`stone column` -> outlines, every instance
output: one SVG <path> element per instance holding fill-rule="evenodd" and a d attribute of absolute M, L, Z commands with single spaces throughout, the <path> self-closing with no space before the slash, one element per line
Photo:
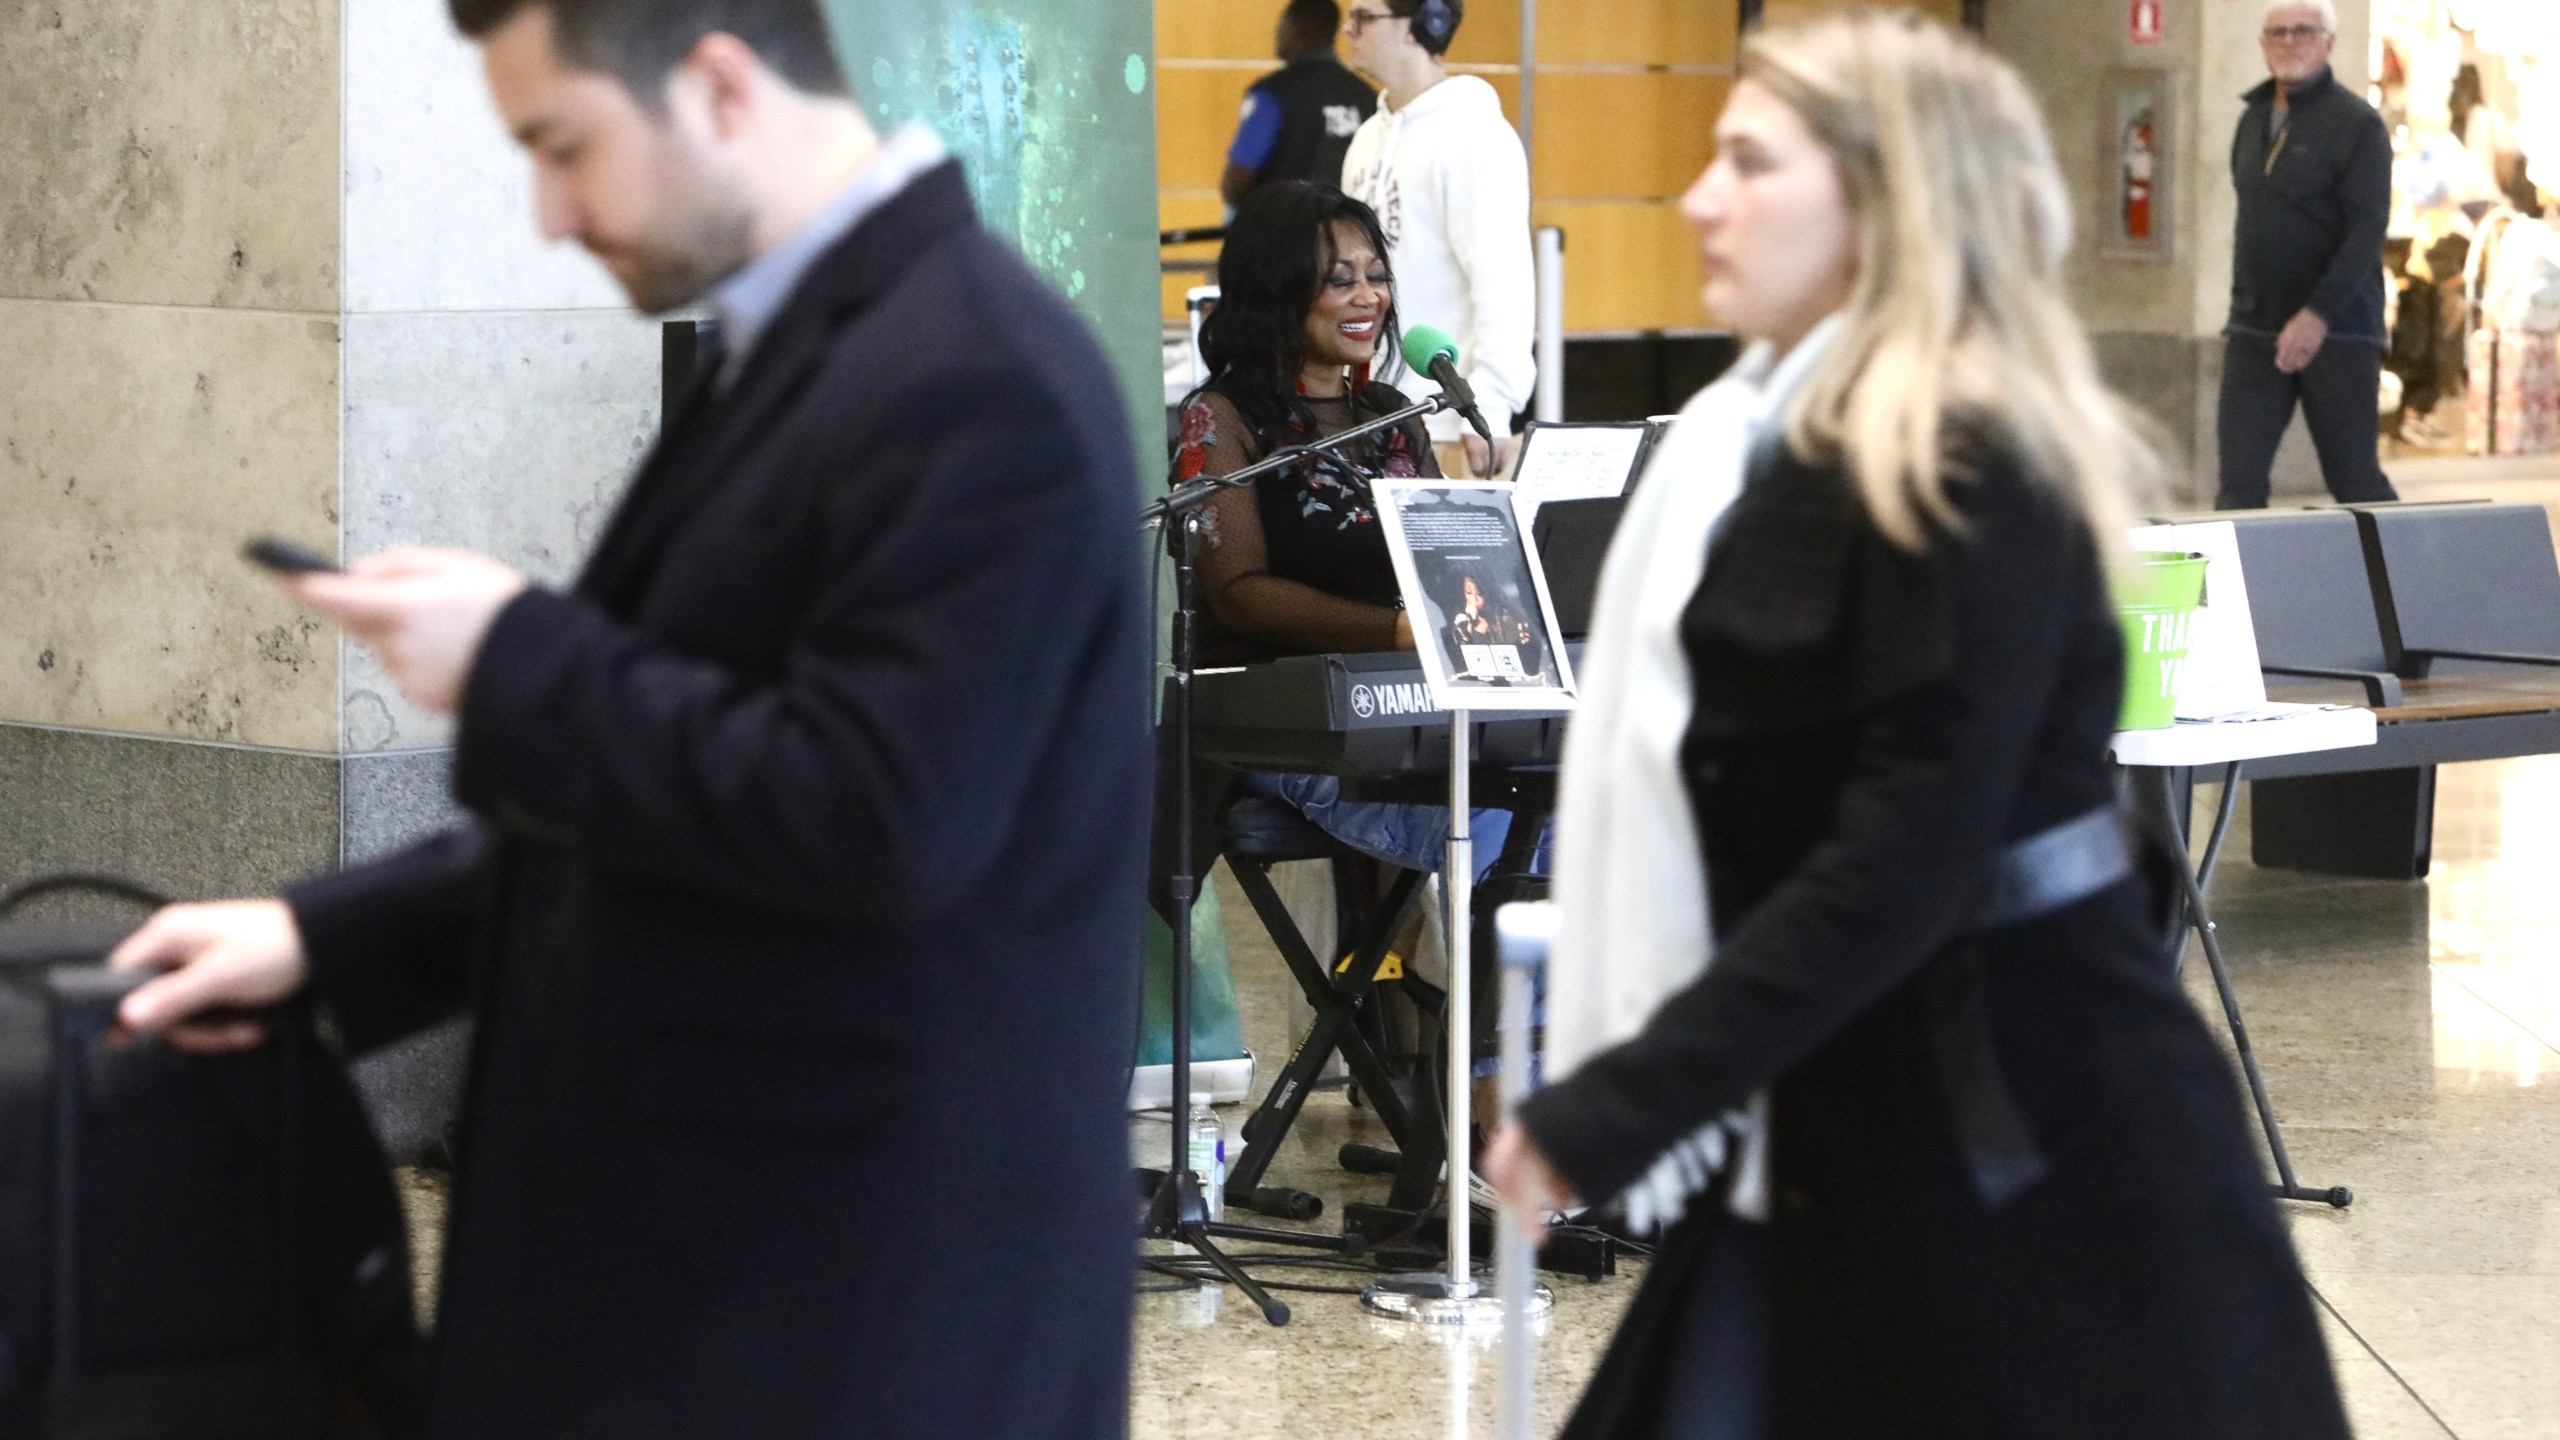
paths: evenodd
<path fill-rule="evenodd" d="M 475 61 L 432 0 L 100 0 L 12 6 L 0 13 L 0 89 L 13 103 L 0 143 L 0 885 L 70 867 L 121 872 L 187 898 L 264 893 L 292 877 L 377 853 L 452 819 L 444 785 L 449 728 L 402 702 L 367 658 L 237 558 L 243 537 L 270 532 L 348 556 L 403 542 L 471 546 L 557 581 L 572 571 L 657 425 L 658 340 L 587 259 L 536 242 L 522 163 L 492 117 Z M 412 1150 L 441 1123 L 457 1048 L 451 1033 L 365 1067 L 394 1149 Z"/>
<path fill-rule="evenodd" d="M 0 886 L 59 869 L 110 870 L 189 898 L 264 894 L 294 877 L 378 854 L 456 819 L 447 794 L 450 727 L 401 700 L 369 656 L 290 603 L 237 556 L 243 538 L 267 532 L 350 557 L 402 542 L 471 547 L 560 582 L 589 551 L 660 418 L 659 337 L 584 254 L 537 242 L 524 163 L 493 117 L 472 47 L 453 34 L 438 0 L 35 0 L 0 8 L 0 87 L 12 114 L 0 133 Z M 1051 0 L 1027 8 L 953 0 L 829 0 L 857 89 L 882 122 L 929 116 L 968 162 L 987 219 L 1104 326 L 1146 446 L 1158 444 L 1151 16 L 1125 0 Z M 359 1069 L 394 1151 L 413 1151 L 442 1125 L 458 1068 L 459 1032 L 445 1031 Z"/>

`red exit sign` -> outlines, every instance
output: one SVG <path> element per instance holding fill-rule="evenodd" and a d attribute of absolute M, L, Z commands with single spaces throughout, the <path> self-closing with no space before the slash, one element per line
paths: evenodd
<path fill-rule="evenodd" d="M 2129 0 L 2129 34 L 2133 43 L 2143 45 L 2156 45 L 2162 43 L 2164 0 Z"/>

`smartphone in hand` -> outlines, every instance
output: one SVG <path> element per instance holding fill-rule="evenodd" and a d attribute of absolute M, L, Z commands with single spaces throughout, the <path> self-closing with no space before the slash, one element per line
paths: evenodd
<path fill-rule="evenodd" d="M 279 538 L 262 536 L 251 539 L 243 546 L 243 555 L 250 562 L 278 575 L 294 575 L 316 573 L 338 573 L 341 567 L 309 550 Z"/>

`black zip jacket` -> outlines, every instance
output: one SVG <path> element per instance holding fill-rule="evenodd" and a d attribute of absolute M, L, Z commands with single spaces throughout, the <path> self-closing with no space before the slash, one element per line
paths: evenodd
<path fill-rule="evenodd" d="M 2384 344 L 2381 254 L 2390 208 L 2392 154 L 2386 127 L 2372 107 L 2341 86 L 2326 68 L 2290 96 L 2288 125 L 2280 136 L 2273 130 L 2275 85 L 2271 79 L 2250 91 L 2230 152 L 2238 203 L 2229 330 L 2273 335 L 2306 306 L 2328 322 L 2330 338 Z"/>

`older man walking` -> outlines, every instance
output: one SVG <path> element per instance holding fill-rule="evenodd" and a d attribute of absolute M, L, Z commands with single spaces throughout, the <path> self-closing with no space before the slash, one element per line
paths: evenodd
<path fill-rule="evenodd" d="M 2377 393 L 2385 337 L 2381 253 L 2390 207 L 2391 148 L 2385 125 L 2371 106 L 2336 82 L 2329 65 L 2336 29 L 2334 0 L 2273 0 L 2264 12 L 2260 41 L 2271 79 L 2251 91 L 2230 150 L 2237 198 L 2232 293 L 2219 412 L 2220 458 L 2218 509 L 2263 508 L 2268 500 L 2272 460 L 2297 405 L 2302 409 L 2329 491 L 2342 502 L 2396 499 L 2377 458 Z"/>

